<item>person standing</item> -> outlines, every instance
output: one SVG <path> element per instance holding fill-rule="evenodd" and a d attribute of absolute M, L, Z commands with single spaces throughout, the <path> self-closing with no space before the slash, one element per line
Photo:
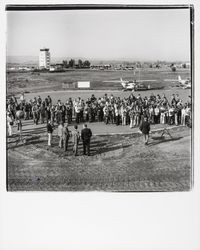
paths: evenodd
<path fill-rule="evenodd" d="M 105 107 L 103 109 L 104 117 L 104 121 L 106 125 L 108 124 L 109 120 L 109 110 L 107 105 L 105 105 Z"/>
<path fill-rule="evenodd" d="M 186 105 L 184 105 L 181 110 L 181 125 L 185 126 L 186 125 L 185 121 L 186 111 Z"/>
<path fill-rule="evenodd" d="M 29 120 L 29 111 L 30 113 L 29 108 L 30 110 L 29 104 L 30 103 L 26 102 L 24 108 L 25 116 L 25 120 Z"/>
<path fill-rule="evenodd" d="M 39 109 L 37 105 L 36 104 L 32 107 L 33 117 L 34 124 L 38 125 L 39 117 Z"/>
<path fill-rule="evenodd" d="M 54 119 L 51 120 L 51 111 L 49 106 L 48 105 L 45 109 L 45 115 L 47 124 L 50 119 L 52 124 L 53 126 L 53 123 Z"/>
<path fill-rule="evenodd" d="M 63 104 L 62 103 L 61 110 L 62 122 L 65 123 L 66 109 L 65 105 Z"/>
<path fill-rule="evenodd" d="M 23 91 L 20 95 L 20 98 L 19 99 L 22 104 L 25 100 L 24 92 Z"/>
<path fill-rule="evenodd" d="M 75 108 L 75 115 L 76 123 L 78 124 L 80 121 L 80 112 L 81 108 L 79 103 L 76 103 Z"/>
<path fill-rule="evenodd" d="M 16 119 L 17 125 L 17 129 L 19 133 L 19 137 L 22 142 L 22 122 L 20 117 L 17 117 L 17 121 Z"/>
<path fill-rule="evenodd" d="M 54 125 L 55 115 L 55 106 L 54 105 L 50 107 L 50 118 L 52 125 Z M 48 119 L 47 122 L 48 124 Z"/>
<path fill-rule="evenodd" d="M 56 120 L 57 124 L 61 124 L 60 123 L 62 120 L 62 114 L 60 105 L 57 104 L 56 111 Z"/>
<path fill-rule="evenodd" d="M 121 110 L 122 118 L 122 126 L 125 126 L 126 125 L 127 113 L 127 109 L 125 104 L 122 104 Z"/>
<path fill-rule="evenodd" d="M 116 104 L 114 104 L 115 116 L 115 122 L 117 126 L 118 126 L 120 122 L 119 109 L 118 105 Z"/>
<path fill-rule="evenodd" d="M 149 109 L 150 121 L 152 124 L 155 124 L 155 114 L 153 105 L 150 105 Z"/>
<path fill-rule="evenodd" d="M 52 104 L 52 100 L 50 96 L 48 94 L 47 98 L 49 106 L 53 105 Z"/>
<path fill-rule="evenodd" d="M 83 142 L 83 154 L 86 155 L 86 150 L 87 152 L 88 157 L 90 154 L 90 140 L 92 136 L 92 132 L 90 128 L 87 128 L 87 124 L 85 124 L 84 123 L 83 128 L 81 132 L 81 138 Z"/>
<path fill-rule="evenodd" d="M 134 116 L 134 111 L 132 107 L 129 112 L 130 122 L 130 127 L 132 130 L 133 126 Z"/>
<path fill-rule="evenodd" d="M 7 119 L 8 131 L 8 135 L 11 136 L 12 136 L 13 132 L 13 126 L 14 124 L 11 113 L 9 111 L 7 114 Z"/>
<path fill-rule="evenodd" d="M 168 125 L 170 125 L 174 124 L 174 107 L 173 106 L 169 106 L 168 111 Z"/>
<path fill-rule="evenodd" d="M 73 140 L 72 138 L 74 146 L 73 147 L 73 152 L 76 157 L 78 154 L 78 146 L 80 138 L 80 134 L 78 130 L 78 126 L 76 125 L 74 125 L 74 129 L 75 129 L 72 134 Z"/>
<path fill-rule="evenodd" d="M 59 141 L 59 148 L 63 148 L 63 137 L 64 123 L 61 121 L 58 127 L 58 131 Z"/>
<path fill-rule="evenodd" d="M 70 132 L 68 128 L 68 124 L 66 124 L 63 129 L 63 141 L 64 151 L 66 152 L 68 147 L 68 143 L 70 136 Z"/>
<path fill-rule="evenodd" d="M 150 122 L 148 120 L 147 116 L 144 116 L 144 119 L 142 120 L 139 128 L 142 133 L 144 137 L 144 144 L 147 145 L 148 143 L 149 138 L 150 126 Z"/>
<path fill-rule="evenodd" d="M 160 122 L 159 116 L 160 118 L 160 112 L 159 105 L 157 105 L 154 109 L 154 113 L 155 117 L 154 122 L 155 120 L 155 124 L 159 124 Z"/>
<path fill-rule="evenodd" d="M 135 111 L 135 115 L 133 124 L 134 128 L 135 126 L 139 126 L 140 122 L 141 116 L 142 111 L 138 104 L 136 104 Z"/>
<path fill-rule="evenodd" d="M 166 118 L 165 113 L 166 115 L 166 110 L 164 106 L 161 106 L 160 111 L 160 124 L 165 124 L 166 122 Z"/>
<path fill-rule="evenodd" d="M 41 124 L 45 123 L 44 122 L 45 116 L 45 105 L 43 102 L 40 108 L 40 112 Z"/>
<path fill-rule="evenodd" d="M 48 121 L 47 127 L 48 139 L 48 146 L 51 146 L 52 139 L 53 127 L 51 123 L 51 121 Z"/>
<path fill-rule="evenodd" d="M 186 105 L 185 114 L 185 124 L 188 126 L 191 122 L 189 121 L 191 121 L 190 117 L 191 119 L 191 109 L 189 104 Z"/>

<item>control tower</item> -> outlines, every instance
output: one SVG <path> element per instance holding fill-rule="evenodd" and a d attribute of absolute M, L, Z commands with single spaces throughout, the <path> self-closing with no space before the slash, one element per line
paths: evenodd
<path fill-rule="evenodd" d="M 49 69 L 50 67 L 50 53 L 48 48 L 42 48 L 44 49 L 40 49 L 39 58 L 39 68 L 42 69 L 42 68 Z"/>

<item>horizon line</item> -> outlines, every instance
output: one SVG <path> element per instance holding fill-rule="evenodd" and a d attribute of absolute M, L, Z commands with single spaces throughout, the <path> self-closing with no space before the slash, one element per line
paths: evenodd
<path fill-rule="evenodd" d="M 87 57 L 89 58 L 84 57 L 80 57 L 74 56 L 76 57 L 71 56 L 67 57 L 63 56 L 51 56 L 51 59 L 60 59 L 58 58 L 67 59 L 84 59 L 89 60 L 106 61 L 130 61 L 137 62 L 135 61 L 151 62 L 157 62 L 159 61 L 164 62 L 162 61 L 169 62 L 189 62 L 192 60 L 188 59 L 173 59 L 175 60 L 169 59 L 148 59 L 140 58 L 142 59 L 137 58 L 133 59 L 134 58 L 95 58 Z M 11 57 L 38 57 L 39 60 L 39 56 L 33 55 L 6 55 L 6 58 Z"/>

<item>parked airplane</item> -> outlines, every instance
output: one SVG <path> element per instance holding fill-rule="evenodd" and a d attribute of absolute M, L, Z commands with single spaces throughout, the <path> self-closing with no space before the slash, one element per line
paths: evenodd
<path fill-rule="evenodd" d="M 188 77 L 188 79 L 181 79 L 181 77 L 179 74 L 178 79 L 173 80 L 175 79 L 165 79 L 165 81 L 178 82 L 180 87 L 182 87 L 184 89 L 190 89 L 191 87 L 191 81 Z"/>
<path fill-rule="evenodd" d="M 144 80 L 136 81 L 137 80 L 131 81 L 124 81 L 121 77 L 120 82 L 121 84 L 125 91 L 126 90 L 136 91 L 139 90 L 147 90 L 151 88 L 150 85 L 146 86 L 143 84 L 141 83 L 145 81 Z"/>
<path fill-rule="evenodd" d="M 184 79 L 186 80 L 181 79 L 181 78 L 180 74 L 178 77 L 178 81 L 183 88 L 184 89 L 190 89 L 191 87 L 191 80 L 189 79 Z"/>
<path fill-rule="evenodd" d="M 104 81 L 102 82 L 107 82 L 120 83 L 122 86 L 124 91 L 128 90 L 133 91 L 138 91 L 147 90 L 151 89 L 151 86 L 150 85 L 146 86 L 143 84 L 141 83 L 146 82 L 153 82 L 158 80 L 135 80 L 131 81 L 123 80 L 121 77 L 120 80 L 116 80 Z"/>

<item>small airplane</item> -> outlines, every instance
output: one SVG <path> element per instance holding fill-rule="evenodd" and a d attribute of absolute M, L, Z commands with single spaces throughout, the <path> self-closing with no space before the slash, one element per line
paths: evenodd
<path fill-rule="evenodd" d="M 116 80 L 104 81 L 102 82 L 107 82 L 120 83 L 122 86 L 124 91 L 139 91 L 151 89 L 150 85 L 146 86 L 143 84 L 141 83 L 144 82 L 157 81 L 155 80 L 131 80 L 133 81 L 123 80 L 121 77 L 120 80 Z"/>
<path fill-rule="evenodd" d="M 179 74 L 178 79 L 173 80 L 175 79 L 165 79 L 165 81 L 178 82 L 180 87 L 182 87 L 184 89 L 191 89 L 191 80 L 189 78 L 185 79 L 181 79 L 181 77 Z"/>
<path fill-rule="evenodd" d="M 183 89 L 190 89 L 191 87 L 191 80 L 189 78 L 184 80 L 180 78 L 182 77 L 179 75 L 178 77 L 178 81 L 180 84 L 182 88 L 183 86 Z"/>
<path fill-rule="evenodd" d="M 150 90 L 151 88 L 151 86 L 149 85 L 147 86 L 142 83 L 145 82 L 155 82 L 158 80 L 140 80 L 140 70 L 139 73 L 139 78 L 137 81 L 136 79 L 129 81 L 131 80 L 123 80 L 121 77 L 120 80 L 116 80 L 104 81 L 102 82 L 107 82 L 120 83 L 122 86 L 124 91 L 128 90 L 131 91 L 135 91 Z M 134 71 L 133 74 L 136 75 L 136 71 Z"/>
<path fill-rule="evenodd" d="M 146 81 L 150 82 L 148 81 L 150 80 L 140 80 L 126 81 L 121 78 L 120 77 L 120 82 L 124 90 L 138 91 L 151 89 L 150 85 L 146 86 L 143 84 L 142 83 Z M 155 81 L 157 80 L 152 80 Z"/>

